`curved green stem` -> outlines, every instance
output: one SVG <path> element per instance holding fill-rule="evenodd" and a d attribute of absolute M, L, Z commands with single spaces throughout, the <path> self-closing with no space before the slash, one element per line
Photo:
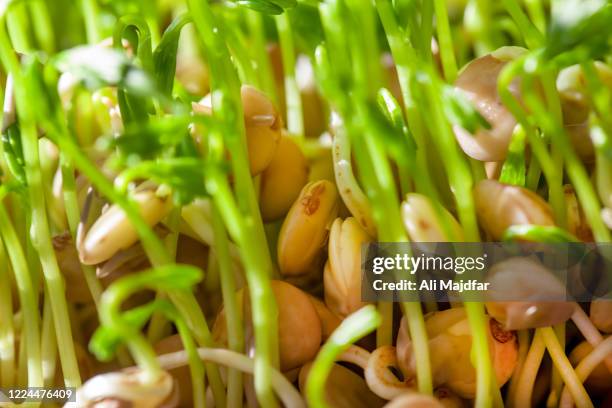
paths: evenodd
<path fill-rule="evenodd" d="M 347 317 L 331 335 L 327 341 L 322 347 L 312 365 L 306 384 L 306 397 L 310 406 L 314 408 L 325 408 L 329 407 L 325 400 L 325 385 L 328 377 L 338 356 L 348 349 L 352 343 L 374 330 L 381 322 L 381 318 L 372 304 L 364 307 Z"/>

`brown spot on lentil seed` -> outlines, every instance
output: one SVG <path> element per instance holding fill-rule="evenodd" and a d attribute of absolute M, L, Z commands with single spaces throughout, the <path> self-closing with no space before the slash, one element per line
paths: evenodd
<path fill-rule="evenodd" d="M 492 335 L 497 342 L 501 343 L 505 343 L 509 341 L 514 339 L 514 332 L 505 330 L 499 322 L 492 318 L 489 321 L 490 330 Z"/>
<path fill-rule="evenodd" d="M 422 219 L 421 218 L 418 222 L 418 224 L 420 228 L 425 230 L 430 229 L 431 226 L 430 225 L 428 222 Z"/>
<path fill-rule="evenodd" d="M 303 209 L 304 213 L 309 216 L 314 214 L 318 209 L 320 205 L 320 197 L 325 191 L 325 187 L 322 183 L 317 185 L 307 194 L 302 198 L 301 202 Z"/>

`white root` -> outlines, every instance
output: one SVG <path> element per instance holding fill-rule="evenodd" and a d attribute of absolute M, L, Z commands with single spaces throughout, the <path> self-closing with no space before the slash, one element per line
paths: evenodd
<path fill-rule="evenodd" d="M 125 249 L 138 241 L 138 233 L 122 209 L 117 205 L 113 205 L 97 219 L 82 240 L 78 240 L 79 256 L 83 264 L 92 265 L 100 263 L 107 260 L 120 250 Z M 170 197 L 160 197 L 152 190 L 134 193 L 132 198 L 135 202 L 141 215 L 150 226 L 157 225 L 169 212 L 172 206 Z"/>
<path fill-rule="evenodd" d="M 595 368 L 601 363 L 612 356 L 612 337 L 608 337 L 593 349 L 593 351 L 586 356 L 578 365 L 575 369 L 576 374 L 581 381 L 584 382 Z M 563 390 L 560 401 L 559 408 L 570 408 L 574 406 L 572 397 L 567 386 Z"/>
<path fill-rule="evenodd" d="M 575 310 L 571 318 L 574 323 L 589 344 L 595 348 L 604 341 L 604 338 L 591 321 L 584 311 L 576 304 Z M 605 359 L 605 364 L 610 372 L 612 372 L 612 355 L 611 355 Z"/>
<path fill-rule="evenodd" d="M 395 398 L 411 389 L 406 383 L 399 380 L 389 368 L 392 367 L 398 367 L 395 347 L 391 346 L 382 346 L 372 352 L 365 368 L 364 373 L 366 381 L 370 389 L 378 396 L 385 399 L 390 400 Z"/>
<path fill-rule="evenodd" d="M 198 348 L 198 354 L 202 360 L 226 366 L 250 374 L 254 374 L 254 360 L 248 357 L 236 352 L 224 349 Z M 299 393 L 291 383 L 277 370 L 272 370 L 271 382 L 279 397 L 286 407 L 299 408 L 306 408 L 306 405 Z M 178 351 L 176 352 L 158 356 L 158 360 L 164 369 L 169 370 L 189 364 L 186 351 Z"/>
<path fill-rule="evenodd" d="M 332 114 L 331 126 L 334 134 L 332 151 L 333 153 L 333 163 L 337 187 L 344 203 L 354 217 L 355 217 L 370 236 L 376 237 L 376 229 L 369 201 L 357 182 L 352 168 L 351 159 L 350 143 L 338 115 Z"/>
<path fill-rule="evenodd" d="M 338 361 L 351 363 L 356 365 L 366 370 L 371 353 L 364 349 L 358 346 L 351 345 L 348 349 L 341 354 L 336 360 Z"/>

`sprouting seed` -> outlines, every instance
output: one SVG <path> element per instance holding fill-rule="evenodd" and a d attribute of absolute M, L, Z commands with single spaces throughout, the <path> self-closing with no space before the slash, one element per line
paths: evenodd
<path fill-rule="evenodd" d="M 550 326 L 562 323 L 568 320 L 574 312 L 575 304 L 571 302 L 536 301 L 539 299 L 557 299 L 564 298 L 566 289 L 547 268 L 536 261 L 521 257 L 516 257 L 505 260 L 494 265 L 489 272 L 490 294 L 492 301 L 487 303 L 488 313 L 501 323 L 505 329 L 512 330 L 529 329 Z M 495 295 L 498 292 L 503 299 L 516 299 L 516 301 L 496 301 Z"/>
<path fill-rule="evenodd" d="M 310 183 L 303 188 L 299 196 L 289 211 L 282 226 L 279 237 L 277 249 L 279 267 L 282 274 L 289 276 L 301 275 L 307 273 L 315 260 L 320 255 L 328 236 L 329 226 L 338 214 L 339 200 L 336 188 L 331 182 L 323 180 L 316 182 Z"/>
<path fill-rule="evenodd" d="M 278 338 L 280 357 L 280 370 L 286 372 L 298 368 L 315 357 L 320 347 L 322 330 L 321 323 L 315 307 L 307 294 L 298 288 L 284 281 L 272 280 L 271 285 L 279 311 L 278 318 Z M 219 313 L 213 327 L 213 338 L 222 345 L 227 343 L 226 319 L 223 308 Z M 246 333 L 252 333 L 250 303 L 248 299 L 248 293 L 241 289 L 237 294 L 240 304 L 244 305 L 244 314 L 247 327 Z M 252 343 L 253 339 L 247 336 L 247 344 Z"/>
<path fill-rule="evenodd" d="M 139 240 L 135 229 L 122 209 L 117 205 L 113 205 L 97 219 L 78 246 L 80 261 L 87 265 L 98 264 L 108 259 L 120 250 L 127 248 Z M 137 205 L 141 215 L 150 226 L 157 225 L 169 212 L 172 206 L 170 197 L 160 197 L 152 190 L 144 190 L 133 194 L 132 198 Z"/>
<path fill-rule="evenodd" d="M 419 242 L 433 242 L 462 241 L 464 236 L 462 228 L 455 218 L 445 209 L 441 206 L 439 212 L 436 211 L 430 199 L 423 195 L 415 193 L 409 193 L 401 205 L 401 213 L 405 228 L 412 241 Z M 450 230 L 447 232 L 444 228 L 441 218 L 443 218 Z"/>
<path fill-rule="evenodd" d="M 333 332 L 340 324 L 342 320 L 327 307 L 326 304 L 317 298 L 311 295 L 308 295 L 311 301 L 317 312 L 317 314 L 321 322 L 321 333 L 323 341 L 327 340 Z"/>
<path fill-rule="evenodd" d="M 507 228 L 514 225 L 531 225 L 550 226 L 554 225 L 552 210 L 547 202 L 531 191 L 522 187 L 504 184 L 493 180 L 482 180 L 474 187 L 474 195 L 479 223 L 484 230 L 495 240 L 501 239 Z"/>
<path fill-rule="evenodd" d="M 343 318 L 365 305 L 361 300 L 361 245 L 374 240 L 362 228 L 356 218 L 350 217 L 345 220 L 337 218 L 332 225 L 330 232 L 328 248 L 329 266 L 324 271 L 324 285 L 325 301 L 331 311 Z"/>
<path fill-rule="evenodd" d="M 76 403 L 67 403 L 66 407 L 89 408 L 121 407 L 142 408 L 173 408 L 178 406 L 179 400 L 178 388 L 173 378 L 166 372 L 162 372 L 158 379 L 153 382 L 143 381 L 142 371 L 138 368 L 129 368 L 121 371 L 111 372 L 94 376 L 86 382 L 76 391 Z"/>
<path fill-rule="evenodd" d="M 370 389 L 377 395 L 382 398 L 389 400 L 393 399 L 407 392 L 413 388 L 413 384 L 409 381 L 402 381 L 390 368 L 397 368 L 396 348 L 392 346 L 381 346 L 372 352 L 367 362 L 366 368 L 364 370 L 364 375 Z"/>
<path fill-rule="evenodd" d="M 241 88 L 241 99 L 243 107 L 243 112 L 250 171 L 252 175 L 257 175 L 267 168 L 273 158 L 280 140 L 283 126 L 282 119 L 279 113 L 268 97 L 262 92 L 251 86 L 243 85 Z M 212 96 L 209 94 L 198 103 L 193 103 L 192 107 L 195 113 L 209 115 L 212 113 Z"/>
<path fill-rule="evenodd" d="M 460 90 L 492 127 L 488 129 L 480 129 L 474 135 L 459 126 L 454 126 L 455 135 L 463 151 L 472 158 L 482 161 L 502 161 L 506 156 L 513 130 L 516 124 L 516 120 L 502 102 L 497 89 L 497 82 L 499 74 L 507 63 L 525 51 L 517 47 L 503 47 L 495 52 L 478 58 L 469 63 L 460 73 L 455 82 L 455 87 Z M 511 86 L 510 90 L 516 97 L 520 96 L 519 84 L 516 80 Z"/>
<path fill-rule="evenodd" d="M 471 357 L 472 335 L 469 322 L 464 308 L 453 308 L 442 311 L 431 313 L 425 316 L 425 321 L 430 350 L 436 350 L 430 356 L 434 386 L 445 386 L 460 397 L 469 399 L 474 397 L 476 392 L 476 373 L 472 364 Z M 501 387 L 509 380 L 516 365 L 518 356 L 518 345 L 515 333 L 506 330 L 494 319 L 487 317 L 488 341 L 492 365 L 495 372 L 497 385 Z M 397 341 L 397 350 L 398 366 L 402 369 L 405 379 L 414 378 L 416 371 L 416 362 L 412 347 L 412 342 L 408 333 L 405 320 L 402 319 Z"/>

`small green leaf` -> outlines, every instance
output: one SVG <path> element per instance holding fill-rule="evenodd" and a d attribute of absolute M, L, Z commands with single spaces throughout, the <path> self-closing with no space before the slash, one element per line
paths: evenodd
<path fill-rule="evenodd" d="M 169 97 L 172 91 L 176 69 L 176 60 L 179 41 L 182 28 L 191 21 L 191 17 L 187 14 L 183 14 L 175 18 L 165 31 L 159 44 L 156 48 L 153 54 L 154 68 L 156 80 L 159 88 L 165 95 Z"/>
<path fill-rule="evenodd" d="M 21 139 L 19 127 L 17 123 L 14 123 L 6 128 L 1 135 L 1 139 L 3 148 L 3 152 L 6 162 L 8 168 L 11 173 L 19 183 L 26 185 L 27 183 L 25 172 L 25 164 L 21 147 Z"/>

